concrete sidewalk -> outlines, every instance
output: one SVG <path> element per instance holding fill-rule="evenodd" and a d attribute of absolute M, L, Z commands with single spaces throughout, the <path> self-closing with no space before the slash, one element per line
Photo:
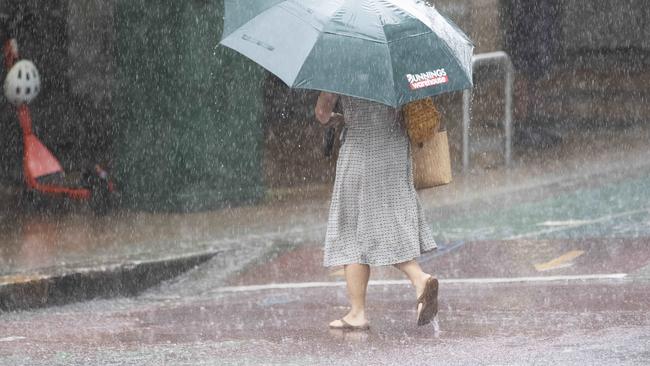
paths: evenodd
<path fill-rule="evenodd" d="M 83 211 L 63 214 L 29 214 L 0 218 L 0 311 L 52 305 L 98 297 L 135 294 L 144 289 L 176 275 L 216 256 L 226 272 L 279 250 L 279 246 L 319 245 L 325 235 L 330 189 L 329 185 L 299 187 L 284 191 L 271 191 L 268 200 L 259 205 L 188 214 L 164 214 L 117 212 L 105 217 L 96 217 Z M 542 151 L 530 151 L 518 154 L 512 167 L 478 168 L 464 174 L 457 173 L 453 184 L 419 192 L 431 223 L 467 208 L 512 204 L 546 194 L 544 187 L 571 187 L 588 184 L 604 177 L 611 179 L 623 171 L 628 175 L 637 168 L 649 166 L 650 150 L 646 147 L 650 131 L 646 126 L 641 125 L 615 131 L 602 129 L 588 133 L 567 133 L 562 145 Z"/>

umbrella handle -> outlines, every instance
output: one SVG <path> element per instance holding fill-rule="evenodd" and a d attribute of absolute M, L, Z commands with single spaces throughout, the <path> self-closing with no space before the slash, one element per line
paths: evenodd
<path fill-rule="evenodd" d="M 323 152 L 326 158 L 327 157 L 331 157 L 335 140 L 336 131 L 336 127 L 326 127 L 323 142 Z"/>

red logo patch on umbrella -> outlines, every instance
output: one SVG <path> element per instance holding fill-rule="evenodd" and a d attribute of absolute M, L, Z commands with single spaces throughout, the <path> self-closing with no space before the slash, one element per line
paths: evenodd
<path fill-rule="evenodd" d="M 406 76 L 409 86 L 411 90 L 415 90 L 439 85 L 448 83 L 449 79 L 447 74 L 444 68 L 423 73 L 415 74 L 407 74 Z"/>

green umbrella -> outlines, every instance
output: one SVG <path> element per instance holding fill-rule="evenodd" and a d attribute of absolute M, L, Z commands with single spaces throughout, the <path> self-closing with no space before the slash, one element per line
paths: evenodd
<path fill-rule="evenodd" d="M 468 88 L 472 86 L 472 60 L 473 44 L 459 28 L 429 5 L 419 0 L 225 0 L 224 28 L 221 43 L 244 55 L 276 75 L 291 87 L 326 91 L 368 99 L 395 107 L 429 96 Z"/>

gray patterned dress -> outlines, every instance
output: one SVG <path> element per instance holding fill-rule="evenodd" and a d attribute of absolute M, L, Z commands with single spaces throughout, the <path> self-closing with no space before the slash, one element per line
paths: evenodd
<path fill-rule="evenodd" d="M 410 154 L 409 141 L 401 122 L 401 113 L 393 108 L 377 103 L 351 97 L 341 96 L 346 129 L 343 136 L 336 169 L 336 176 L 330 209 L 324 252 L 324 266 L 332 266 L 357 263 L 378 266 L 405 262 L 419 257 L 422 253 L 437 248 L 431 230 L 427 225 L 413 183 Z"/>

